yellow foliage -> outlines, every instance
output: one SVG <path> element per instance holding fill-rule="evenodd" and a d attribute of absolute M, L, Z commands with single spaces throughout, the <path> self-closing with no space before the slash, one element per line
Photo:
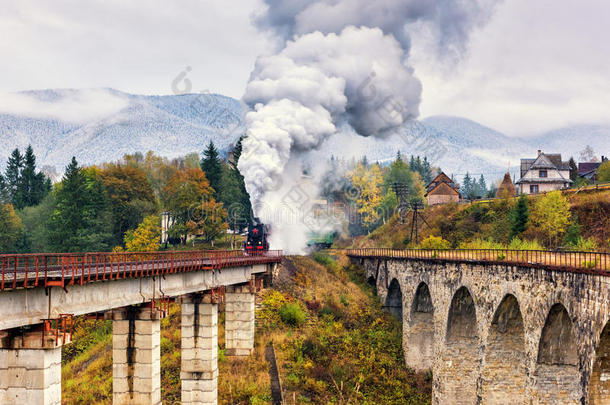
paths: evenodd
<path fill-rule="evenodd" d="M 381 187 L 383 180 L 382 172 L 378 165 L 373 165 L 367 168 L 360 162 L 352 171 L 348 173 L 348 177 L 356 190 L 358 190 L 358 194 L 356 198 L 357 212 L 362 215 L 363 222 L 367 225 L 372 225 L 380 219 L 378 210 L 382 201 L 382 191 Z"/>
<path fill-rule="evenodd" d="M 425 249 L 448 249 L 451 247 L 449 242 L 441 237 L 439 236 L 428 236 L 430 237 L 424 239 L 420 244 L 420 248 Z"/>
<path fill-rule="evenodd" d="M 549 193 L 535 201 L 530 218 L 532 225 L 538 229 L 543 234 L 547 237 L 549 244 L 556 242 L 559 236 L 565 232 L 570 222 L 570 209 L 568 199 L 559 191 L 555 191 Z"/>
<path fill-rule="evenodd" d="M 154 251 L 158 250 L 161 233 L 160 221 L 159 217 L 155 215 L 152 215 L 145 218 L 138 226 L 135 230 L 127 231 L 124 238 L 125 242 L 126 250 L 131 252 L 150 251 Z"/>

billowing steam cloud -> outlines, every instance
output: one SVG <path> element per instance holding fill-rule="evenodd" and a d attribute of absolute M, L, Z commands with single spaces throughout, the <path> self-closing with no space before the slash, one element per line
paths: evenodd
<path fill-rule="evenodd" d="M 281 198 L 294 193 L 291 187 L 299 183 L 301 158 L 310 151 L 320 147 L 326 139 L 339 131 L 351 131 L 363 136 L 384 137 L 398 127 L 418 116 L 422 86 L 407 63 L 410 41 L 407 32 L 408 25 L 421 22 L 437 28 L 439 48 L 462 49 L 473 25 L 482 20 L 488 0 L 378 0 L 374 2 L 363 0 L 339 0 L 297 1 L 265 0 L 269 7 L 266 14 L 258 18 L 259 25 L 276 33 L 281 40 L 281 50 L 274 55 L 258 57 L 243 99 L 252 109 L 246 116 L 247 133 L 239 166 L 257 214 L 266 222 L 270 222 L 273 228 L 275 246 L 297 252 L 304 247 L 307 231 L 317 227 L 312 224 L 287 223 L 278 217 L 278 204 L 293 204 L 292 212 L 306 212 L 310 208 L 303 199 Z M 308 187 L 307 196 L 315 199 L 316 178 Z"/>

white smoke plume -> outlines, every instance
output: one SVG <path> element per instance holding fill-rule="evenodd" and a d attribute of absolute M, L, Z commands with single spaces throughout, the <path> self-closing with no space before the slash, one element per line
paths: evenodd
<path fill-rule="evenodd" d="M 496 0 L 380 0 L 373 2 L 361 0 L 281 1 L 265 0 L 270 9 L 257 20 L 259 26 L 277 33 L 282 47 L 275 55 L 258 57 L 243 99 L 252 110 L 246 114 L 247 133 L 239 163 L 256 214 L 272 226 L 272 247 L 294 252 L 303 252 L 308 231 L 328 230 L 329 224 L 309 221 L 306 214 L 312 209 L 321 177 L 315 175 L 305 184 L 301 179 L 301 163 L 308 152 L 319 148 L 324 141 L 338 132 L 353 132 L 362 136 L 385 137 L 406 122 L 418 117 L 422 86 L 407 63 L 410 40 L 407 31 L 408 25 L 422 21 L 437 28 L 440 48 L 462 49 L 472 26 L 483 19 L 483 3 L 490 3 Z M 286 220 L 284 212 L 298 215 Z M 293 198 L 296 193 L 304 198 Z"/>

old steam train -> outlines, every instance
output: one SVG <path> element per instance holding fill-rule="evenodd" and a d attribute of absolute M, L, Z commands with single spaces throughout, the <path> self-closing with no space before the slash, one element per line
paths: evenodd
<path fill-rule="evenodd" d="M 255 218 L 252 224 L 248 225 L 248 230 L 246 240 L 244 243 L 244 248 L 247 255 L 264 255 L 269 249 L 269 244 L 268 240 L 269 234 L 269 230 L 268 226 L 262 223 L 259 218 Z"/>

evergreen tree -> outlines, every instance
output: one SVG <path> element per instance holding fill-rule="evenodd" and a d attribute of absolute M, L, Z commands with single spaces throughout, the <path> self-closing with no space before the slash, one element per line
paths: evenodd
<path fill-rule="evenodd" d="M 368 159 L 366 155 L 365 154 L 362 158 L 361 163 L 366 169 L 369 165 Z"/>
<path fill-rule="evenodd" d="M 573 157 L 571 157 L 569 161 L 570 173 L 570 179 L 575 182 L 578 178 L 578 168 L 575 161 Z"/>
<path fill-rule="evenodd" d="M 486 196 L 487 192 L 487 187 L 485 179 L 483 174 L 481 174 L 481 175 L 478 182 L 478 186 L 477 195 L 478 197 L 482 197 Z"/>
<path fill-rule="evenodd" d="M 214 197 L 217 198 L 220 193 L 222 186 L 221 184 L 222 180 L 222 168 L 218 153 L 212 141 L 211 140 L 207 148 L 203 153 L 203 157 L 200 165 L 214 191 L 213 192 Z"/>
<path fill-rule="evenodd" d="M 18 209 L 23 206 L 23 198 L 21 186 L 21 175 L 24 165 L 24 159 L 19 150 L 20 149 L 14 149 L 8 160 L 5 177 L 10 202 Z"/>
<path fill-rule="evenodd" d="M 9 202 L 10 198 L 10 196 L 8 190 L 8 186 L 3 175 L 1 173 L 0 175 L 0 203 L 5 203 Z"/>
<path fill-rule="evenodd" d="M 527 203 L 527 199 L 525 195 L 521 195 L 518 200 L 518 202 L 512 212 L 511 219 L 512 224 L 511 229 L 511 238 L 517 237 L 527 229 L 527 225 L 529 220 L 529 209 Z"/>
<path fill-rule="evenodd" d="M 74 156 L 65 171 L 63 179 L 56 194 L 55 206 L 49 222 L 48 230 L 49 244 L 53 250 L 60 252 L 99 251 L 105 251 L 111 247 L 112 233 L 112 219 L 107 207 L 107 202 L 102 183 L 96 176 L 94 171 L 86 171 L 80 168 Z"/>
<path fill-rule="evenodd" d="M 468 172 L 467 172 L 463 179 L 463 182 L 460 190 L 463 196 L 468 199 L 472 199 L 473 195 L 473 183 L 471 178 Z"/>
<path fill-rule="evenodd" d="M 39 204 L 50 190 L 50 180 L 42 172 L 36 173 L 36 159 L 31 145 L 27 147 L 24 157 L 24 163 L 19 184 L 19 193 L 22 197 L 22 202 L 23 206 L 19 207 L 32 206 Z"/>
<path fill-rule="evenodd" d="M 229 226 L 232 230 L 238 231 L 244 228 L 251 220 L 252 209 L 249 195 L 246 190 L 244 179 L 237 167 L 242 151 L 242 141 L 244 137 L 242 135 L 239 139 L 233 151 L 233 161 L 230 165 L 223 165 L 222 178 L 223 189 L 219 196 L 219 199 L 227 210 Z M 331 163 L 335 160 L 331 160 Z"/>
<path fill-rule="evenodd" d="M 431 166 L 429 162 L 426 157 L 424 157 L 422 165 L 422 171 L 421 175 L 423 180 L 426 185 L 429 184 L 432 180 L 432 171 Z"/>

